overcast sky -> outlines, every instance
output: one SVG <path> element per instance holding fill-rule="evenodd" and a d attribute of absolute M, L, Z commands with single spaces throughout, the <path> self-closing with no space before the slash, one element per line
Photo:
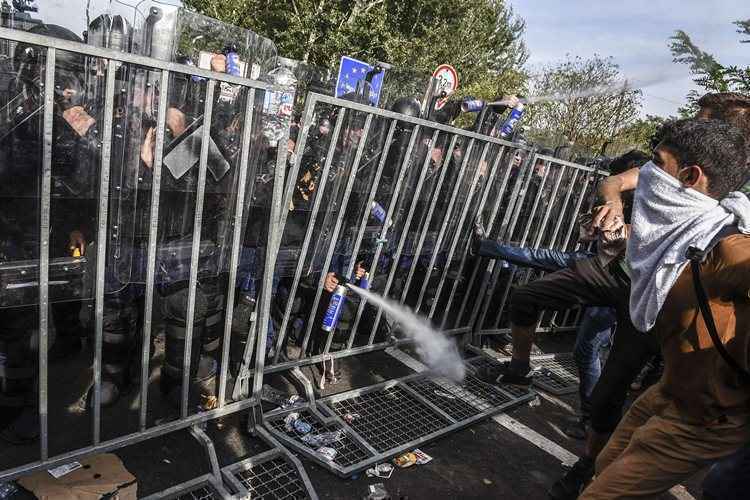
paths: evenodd
<path fill-rule="evenodd" d="M 589 57 L 595 53 L 613 57 L 627 79 L 637 82 L 654 82 L 643 87 L 644 97 L 643 114 L 671 115 L 684 101 L 684 97 L 693 86 L 688 66 L 673 63 L 667 40 L 677 28 L 686 31 L 697 45 L 725 64 L 750 65 L 750 44 L 741 44 L 733 20 L 750 19 L 750 0 L 566 0 L 510 0 L 515 11 L 526 20 L 526 42 L 530 52 L 529 66 L 533 69 L 541 64 L 562 61 L 567 54 Z"/>

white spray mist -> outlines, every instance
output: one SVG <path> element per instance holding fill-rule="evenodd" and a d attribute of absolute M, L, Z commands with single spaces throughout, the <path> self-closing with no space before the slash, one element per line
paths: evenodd
<path fill-rule="evenodd" d="M 348 287 L 395 318 L 399 325 L 401 331 L 414 341 L 417 353 L 427 366 L 436 373 L 455 382 L 462 382 L 465 376 L 465 367 L 454 340 L 435 330 L 426 320 L 415 314 L 411 310 L 397 302 L 388 299 L 356 286 L 349 283 Z"/>

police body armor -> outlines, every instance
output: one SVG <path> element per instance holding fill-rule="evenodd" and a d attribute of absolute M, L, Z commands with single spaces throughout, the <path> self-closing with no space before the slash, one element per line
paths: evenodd
<path fill-rule="evenodd" d="M 112 348 L 104 363 L 117 386 L 122 387 L 133 383 L 131 371 L 138 321 L 133 321 L 131 312 L 139 311 L 138 302 L 143 295 L 146 281 L 152 189 L 160 189 L 156 251 L 156 310 L 160 313 L 165 333 L 165 360 L 161 374 L 161 389 L 174 403 L 182 380 L 187 318 L 187 302 L 196 209 L 201 208 L 203 213 L 198 255 L 198 275 L 191 352 L 191 378 L 203 395 L 213 394 L 217 362 L 212 356 L 218 349 L 223 330 L 234 212 L 236 200 L 245 94 L 236 87 L 222 83 L 216 83 L 211 120 L 203 120 L 207 81 L 195 76 L 176 74 L 171 76 L 169 96 L 161 92 L 159 72 L 128 66 L 118 76 L 118 87 L 124 88 L 122 108 L 127 121 L 113 148 L 123 153 L 117 180 L 125 189 L 110 201 L 110 219 L 118 222 L 110 225 L 108 273 L 108 304 L 105 311 L 105 344 L 111 339 Z M 118 48 L 159 59 L 210 68 L 210 56 L 231 47 L 237 52 L 246 73 L 263 70 L 275 54 L 273 44 L 249 32 L 183 9 L 160 5 L 151 8 L 142 25 L 131 31 L 120 28 L 126 24 L 116 17 L 97 19 L 89 28 L 89 42 L 113 45 L 124 41 Z M 143 157 L 142 150 L 156 124 L 158 103 L 166 98 L 168 111 L 164 142 L 161 186 L 152 185 L 152 167 Z M 204 207 L 196 207 L 203 129 L 210 126 Z M 248 182 L 256 181 L 251 169 Z M 126 32 L 133 32 L 128 43 Z"/>
<path fill-rule="evenodd" d="M 10 74 L 6 73 L 3 78 L 4 92 L 0 129 L 0 325 L 0 411 L 3 415 L 1 437 L 18 444 L 34 438 L 37 432 L 37 395 L 40 238 L 43 150 L 43 86 L 45 68 L 44 49 L 20 43 L 14 47 Z M 90 233 L 96 225 L 96 203 L 98 182 L 100 105 L 83 92 L 84 58 L 59 50 L 55 68 L 55 91 L 53 107 L 48 247 L 49 263 L 48 273 L 49 297 L 47 348 L 54 347 L 58 327 L 67 336 L 80 331 L 77 312 L 83 301 L 91 299 L 93 289 L 87 275 L 86 248 L 77 241 L 71 248 L 73 231 Z M 53 25 L 35 24 L 30 32 L 80 42 L 79 38 L 67 29 Z"/>

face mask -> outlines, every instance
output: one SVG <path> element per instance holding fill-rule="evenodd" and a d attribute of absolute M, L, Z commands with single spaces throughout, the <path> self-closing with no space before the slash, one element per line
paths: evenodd
<path fill-rule="evenodd" d="M 737 226 L 739 231 L 750 233 L 750 200 L 741 193 L 733 192 L 720 201 L 712 198 L 692 188 L 684 187 L 680 181 L 668 174 L 650 161 L 641 168 L 633 207 L 632 226 L 626 254 L 631 271 L 631 289 L 630 312 L 635 326 L 642 331 L 648 331 L 653 325 L 668 293 L 687 264 L 686 252 L 690 245 L 705 250 L 721 232 L 731 226 Z"/>

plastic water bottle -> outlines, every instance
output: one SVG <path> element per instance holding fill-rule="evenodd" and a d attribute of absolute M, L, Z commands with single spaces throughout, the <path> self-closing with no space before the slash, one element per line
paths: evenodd
<path fill-rule="evenodd" d="M 369 289 L 369 272 L 366 272 L 362 278 L 360 278 L 359 283 L 359 287 L 365 290 Z"/>
<path fill-rule="evenodd" d="M 337 325 L 342 312 L 346 294 L 346 287 L 343 285 L 338 285 L 334 291 L 323 319 L 322 326 L 322 330 L 329 332 L 333 331 Z"/>
<path fill-rule="evenodd" d="M 236 46 L 229 46 L 225 49 L 226 63 L 226 73 L 235 76 L 241 76 L 241 70 L 239 54 L 237 52 Z"/>

